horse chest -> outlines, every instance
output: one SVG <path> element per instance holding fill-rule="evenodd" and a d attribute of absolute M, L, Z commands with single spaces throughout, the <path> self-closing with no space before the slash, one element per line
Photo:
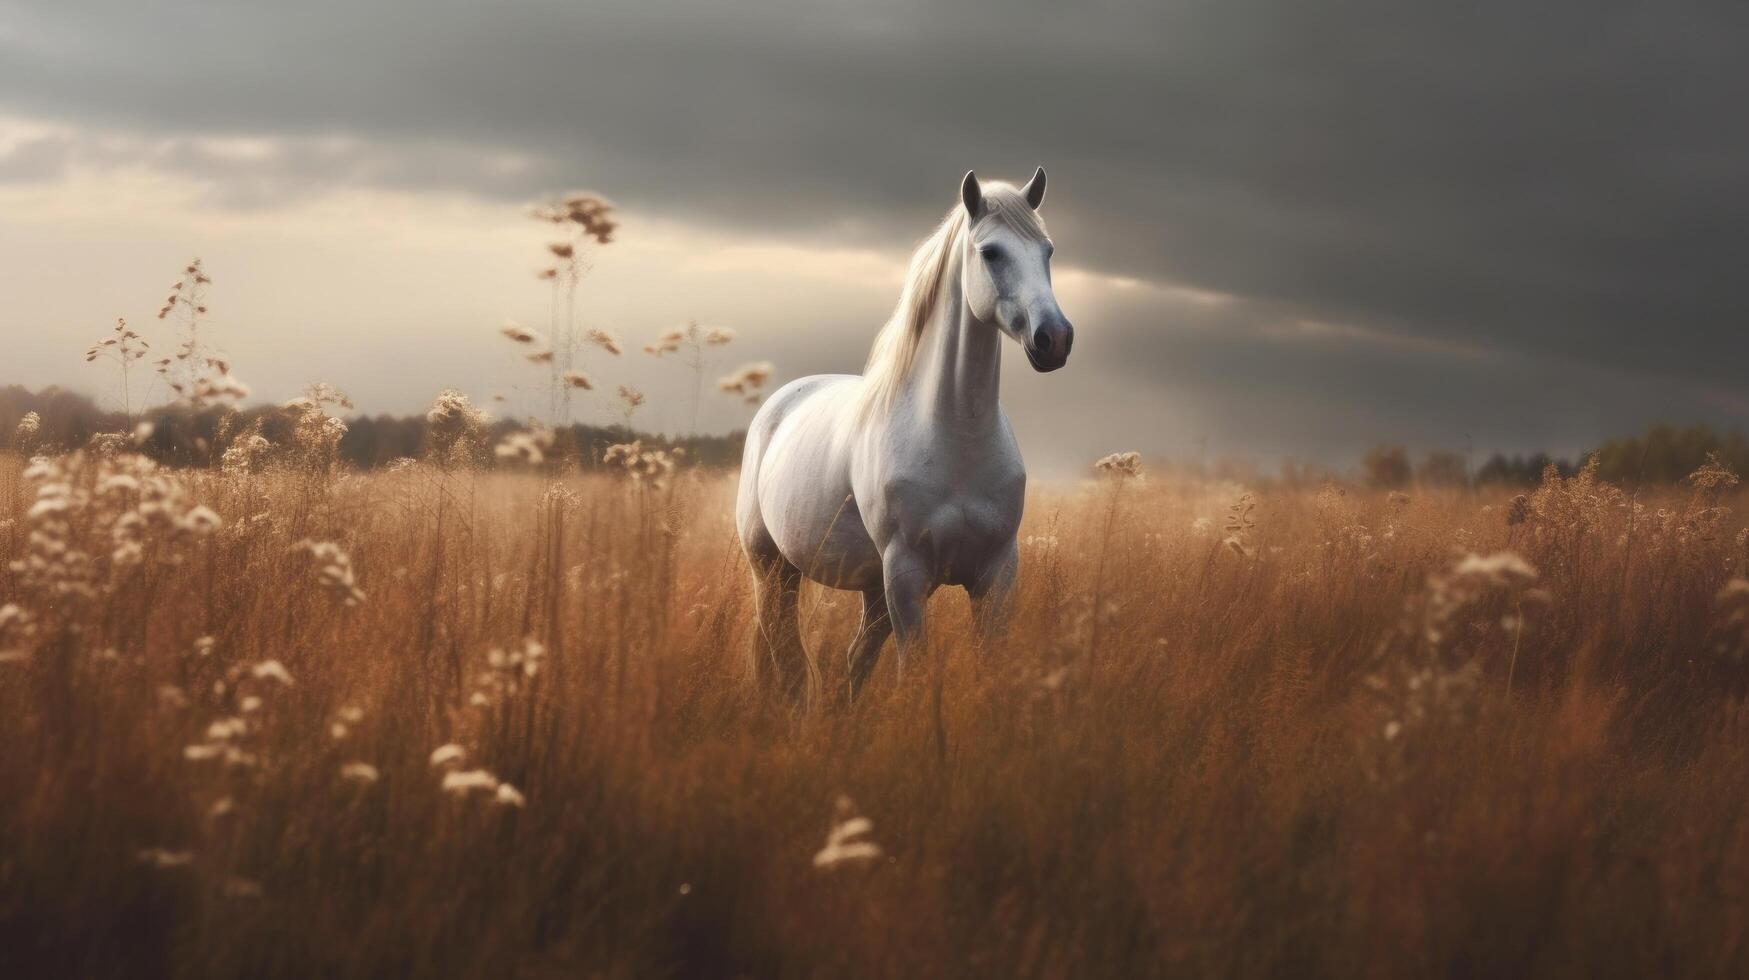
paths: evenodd
<path fill-rule="evenodd" d="M 902 540 L 909 548 L 929 558 L 943 582 L 958 585 L 977 576 L 990 556 L 1002 552 L 1018 530 L 1023 504 L 1025 475 L 1016 455 L 956 452 L 940 450 L 918 454 L 911 463 L 888 475 L 879 493 L 882 503 L 878 522 L 882 538 Z"/>

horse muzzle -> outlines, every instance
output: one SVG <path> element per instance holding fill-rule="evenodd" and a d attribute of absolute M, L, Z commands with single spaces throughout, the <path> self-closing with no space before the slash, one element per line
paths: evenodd
<path fill-rule="evenodd" d="M 1068 360 L 1074 337 L 1072 325 L 1060 315 L 1041 321 L 1027 336 L 1023 345 L 1028 359 L 1036 371 L 1043 373 L 1054 371 L 1064 366 Z"/>

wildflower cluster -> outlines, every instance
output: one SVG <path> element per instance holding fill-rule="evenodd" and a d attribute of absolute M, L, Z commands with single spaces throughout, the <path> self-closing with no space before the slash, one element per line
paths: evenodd
<path fill-rule="evenodd" d="M 132 366 L 150 353 L 150 345 L 142 335 L 128 327 L 125 319 L 118 318 L 109 336 L 95 343 L 86 351 L 85 359 L 88 364 L 101 359 L 112 360 L 117 366 L 122 380 L 123 404 L 124 411 L 131 414 L 132 408 L 129 381 Z"/>
<path fill-rule="evenodd" d="M 171 284 L 170 290 L 157 314 L 158 320 L 164 320 L 180 307 L 198 316 L 208 313 L 204 298 L 206 288 L 212 281 L 202 268 L 202 260 L 196 256 L 185 268 L 182 275 Z"/>
<path fill-rule="evenodd" d="M 550 366 L 548 425 L 559 426 L 570 423 L 571 397 L 578 392 L 594 392 L 599 379 L 589 373 L 578 354 L 591 347 L 616 356 L 625 350 L 620 337 L 599 327 L 579 331 L 576 310 L 577 287 L 588 268 L 586 250 L 611 243 L 618 227 L 613 205 L 594 194 L 576 193 L 534 207 L 530 213 L 536 220 L 562 228 L 565 238 L 545 245 L 552 263 L 539 271 L 538 279 L 552 283 L 551 316 L 544 334 L 510 322 L 500 332 L 515 344 L 528 348 L 523 356 L 532 363 Z M 680 353 L 695 375 L 691 401 L 690 429 L 697 429 L 699 401 L 709 349 L 729 344 L 737 337 L 734 330 L 723 327 L 702 328 L 694 322 L 664 332 L 642 350 L 657 358 Z M 754 363 L 720 379 L 719 388 L 755 405 L 762 399 L 762 390 L 773 369 L 769 363 Z M 633 415 L 645 401 L 644 394 L 627 384 L 617 385 L 617 411 L 629 429 Z M 510 458 L 527 458 L 527 443 L 509 445 Z"/>
<path fill-rule="evenodd" d="M 1110 454 L 1098 460 L 1095 464 L 1095 470 L 1100 475 L 1116 479 L 1123 480 L 1139 478 L 1142 473 L 1140 453 L 1131 451 Z"/>
<path fill-rule="evenodd" d="M 339 444 L 348 430 L 346 423 L 337 416 L 329 414 L 330 409 L 353 409 L 353 404 L 345 393 L 324 382 L 307 386 L 303 395 L 285 402 L 282 409 L 293 423 L 291 444 L 305 467 L 316 470 L 326 470 L 337 462 Z"/>
<path fill-rule="evenodd" d="M 41 417 L 37 412 L 31 411 L 26 413 L 21 417 L 14 430 L 14 445 L 21 453 L 29 453 L 35 449 L 40 438 L 41 430 Z"/>
<path fill-rule="evenodd" d="M 261 755 L 255 743 L 260 730 L 257 717 L 267 702 L 279 689 L 292 687 L 295 681 L 279 660 L 267 660 L 248 666 L 233 666 L 226 671 L 227 680 L 216 681 L 212 689 L 217 697 L 235 697 L 229 703 L 230 713 L 211 722 L 205 730 L 203 740 L 183 747 L 183 757 L 190 762 L 221 761 L 226 768 L 253 768 L 261 763 Z M 210 637 L 196 645 L 196 656 L 210 656 L 213 645 Z"/>
<path fill-rule="evenodd" d="M 665 331 L 652 342 L 644 346 L 644 351 L 654 357 L 661 358 L 671 354 L 684 352 L 683 361 L 693 372 L 693 386 L 690 395 L 690 428 L 696 430 L 700 396 L 707 364 L 711 359 L 709 349 L 729 344 L 736 338 L 735 330 L 723 327 L 702 328 L 695 322 L 689 322 L 686 326 Z"/>
<path fill-rule="evenodd" d="M 200 258 L 194 258 L 173 284 L 156 317 L 162 321 L 179 312 L 183 327 L 183 337 L 173 356 L 162 358 L 155 362 L 156 370 L 178 397 L 196 409 L 232 405 L 248 396 L 250 389 L 231 375 L 229 363 L 208 349 L 202 336 L 208 310 L 206 290 L 213 280 L 205 273 Z"/>
<path fill-rule="evenodd" d="M 658 358 L 685 350 L 689 353 L 688 363 L 696 367 L 701 363 L 706 348 L 726 345 L 735 339 L 736 333 L 733 329 L 722 327 L 702 328 L 695 322 L 689 322 L 685 327 L 671 329 L 663 332 L 652 342 L 643 347 L 644 352 Z"/>
<path fill-rule="evenodd" d="M 183 395 L 192 407 L 202 409 L 217 406 L 233 406 L 249 396 L 250 388 L 231 375 L 227 363 L 216 357 L 209 357 L 204 360 L 209 369 L 197 375 L 187 387 L 175 382 L 171 382 L 172 389 Z"/>
<path fill-rule="evenodd" d="M 261 472 L 274 449 L 273 443 L 263 435 L 261 420 L 257 418 L 245 431 L 233 438 L 221 456 L 220 464 L 223 472 L 230 476 L 235 477 Z"/>
<path fill-rule="evenodd" d="M 331 738 L 337 741 L 342 741 L 350 737 L 352 729 L 364 721 L 364 711 L 356 706 L 344 706 L 337 711 L 334 721 L 330 724 L 329 731 Z"/>
<path fill-rule="evenodd" d="M 1529 526 L 1536 542 L 1544 549 L 1561 552 L 1561 559 L 1570 559 L 1572 551 L 1581 540 L 1595 535 L 1606 526 L 1612 513 L 1623 505 L 1623 496 L 1620 489 L 1604 482 L 1598 476 L 1599 458 L 1594 454 L 1574 477 L 1564 478 L 1553 464 L 1545 469 L 1542 485 L 1525 500 L 1522 508 L 1523 522 Z"/>
<path fill-rule="evenodd" d="M 127 450 L 131 444 L 129 437 L 123 433 L 115 432 L 100 432 L 93 434 L 87 443 L 86 448 L 87 452 L 96 457 L 114 456 Z"/>
<path fill-rule="evenodd" d="M 577 236 L 591 240 L 600 245 L 610 244 L 619 225 L 613 215 L 614 205 L 601 196 L 587 192 L 575 192 L 531 209 L 532 217 L 558 226 L 570 226 Z M 571 258 L 570 254 L 561 253 L 559 246 L 565 243 L 555 243 L 551 250 L 559 259 Z"/>
<path fill-rule="evenodd" d="M 211 676 L 211 685 L 191 687 L 212 714 L 197 738 L 182 745 L 180 753 L 204 803 L 205 820 L 200 829 L 208 838 L 207 846 L 173 852 L 160 847 L 141 852 L 141 861 L 159 869 L 193 864 L 213 879 L 226 898 L 257 898 L 263 893 L 260 883 L 234 873 L 239 854 L 224 845 L 229 835 L 223 830 L 261 787 L 264 774 L 274 770 L 267 722 L 278 699 L 296 684 L 291 674 L 279 660 L 221 662 L 214 637 L 202 636 L 185 654 L 182 675 L 192 680 Z M 181 711 L 189 706 L 190 695 L 176 685 L 164 684 L 158 689 L 158 702 L 166 711 Z"/>
<path fill-rule="evenodd" d="M 660 358 L 670 353 L 678 352 L 686 336 L 686 329 L 676 328 L 665 331 L 654 340 L 643 347 L 644 352 L 654 357 Z"/>
<path fill-rule="evenodd" d="M 562 231 L 564 238 L 547 243 L 546 250 L 554 263 L 538 272 L 538 279 L 552 282 L 552 315 L 544 346 L 528 353 L 530 362 L 550 364 L 551 423 L 569 422 L 570 396 L 574 390 L 592 390 L 592 384 L 576 362 L 578 347 L 575 304 L 577 287 L 588 268 L 585 257 L 588 247 L 609 245 L 618 226 L 613 205 L 598 195 L 578 191 L 531 209 L 531 216 Z M 617 356 L 623 350 L 617 337 L 599 328 L 584 332 L 583 341 Z M 529 332 L 513 333 L 507 328 L 506 334 L 519 343 L 532 344 L 539 338 Z"/>
<path fill-rule="evenodd" d="M 1484 555 L 1470 554 L 1459 560 L 1448 572 L 1431 576 L 1424 630 L 1428 646 L 1447 659 L 1467 658 L 1476 630 L 1486 631 L 1487 623 L 1479 624 L 1465 617 L 1487 599 L 1505 596 L 1524 598 L 1538 580 L 1537 570 L 1511 551 Z M 1501 622 L 1508 631 L 1515 631 L 1523 625 L 1510 618 Z"/>
<path fill-rule="evenodd" d="M 774 370 L 772 363 L 763 361 L 744 364 L 734 372 L 719 379 L 718 386 L 721 391 L 739 396 L 749 405 L 757 405 L 763 398 L 763 387 Z"/>
<path fill-rule="evenodd" d="M 0 664 L 16 662 L 26 659 L 29 645 L 34 635 L 34 624 L 28 612 L 17 603 L 0 604 Z"/>
<path fill-rule="evenodd" d="M 478 677 L 479 687 L 469 700 L 477 707 L 483 707 L 515 695 L 537 675 L 547 653 L 546 647 L 533 638 L 526 638 L 521 645 L 504 648 L 493 647 L 486 655 L 486 668 Z"/>
<path fill-rule="evenodd" d="M 86 352 L 85 358 L 89 364 L 101 358 L 113 359 L 124 366 L 144 358 L 149 353 L 150 345 L 141 335 L 127 326 L 125 318 L 118 318 L 110 336 L 92 345 Z"/>
<path fill-rule="evenodd" d="M 1396 742 L 1431 725 L 1470 724 L 1480 706 L 1476 694 L 1486 666 L 1502 661 L 1509 691 L 1525 626 L 1526 609 L 1550 601 L 1547 593 L 1537 588 L 1538 571 L 1516 553 L 1500 552 L 1488 555 L 1468 554 L 1443 572 L 1429 576 L 1427 592 L 1413 608 L 1402 629 L 1381 648 L 1377 670 L 1365 679 L 1379 705 L 1384 719 L 1379 730 L 1385 742 Z"/>
<path fill-rule="evenodd" d="M 426 414 L 426 430 L 427 450 L 430 456 L 444 466 L 469 462 L 478 456 L 482 439 L 489 420 L 487 413 L 475 407 L 464 393 L 453 389 L 445 389 L 439 394 Z"/>
<path fill-rule="evenodd" d="M 520 808 L 526 805 L 526 798 L 515 786 L 503 781 L 485 768 L 463 769 L 467 753 L 461 745 L 451 743 L 439 747 L 430 755 L 430 766 L 443 772 L 439 785 L 441 790 L 457 798 L 484 796 L 501 806 Z"/>
<path fill-rule="evenodd" d="M 1734 576 L 1720 589 L 1715 598 L 1710 643 L 1715 666 L 1724 672 L 1731 687 L 1739 693 L 1749 686 L 1749 579 Z"/>
<path fill-rule="evenodd" d="M 537 426 L 531 429 L 509 433 L 499 441 L 494 450 L 496 458 L 500 461 L 518 463 L 531 466 L 539 466 L 544 460 L 547 452 L 551 450 L 554 440 L 551 430 Z"/>
<path fill-rule="evenodd" d="M 635 481 L 645 481 L 653 486 L 660 487 L 663 481 L 673 470 L 680 450 L 666 450 L 658 448 L 645 448 L 639 439 L 629 443 L 610 445 L 603 454 L 603 463 L 610 467 L 617 467 Z"/>
<path fill-rule="evenodd" d="M 24 480 L 34 488 L 34 500 L 24 515 L 28 531 L 23 555 L 9 563 L 21 596 L 33 598 L 41 606 L 33 612 L 20 604 L 19 622 L 55 611 L 74 632 L 84 628 L 80 607 L 104 600 L 123 585 L 123 573 L 152 559 L 169 565 L 181 562 L 186 547 L 217 530 L 222 520 L 208 507 L 190 502 L 184 482 L 162 471 L 150 460 L 134 454 L 105 457 L 76 454 L 64 458 L 37 457 L 23 472 Z"/>
<path fill-rule="evenodd" d="M 1256 506 L 1256 497 L 1251 492 L 1245 491 L 1229 506 L 1223 529 L 1227 535 L 1223 540 L 1222 544 L 1235 554 L 1247 558 L 1256 556 L 1256 549 L 1251 540 L 1256 528 L 1256 523 L 1252 516 Z"/>
<path fill-rule="evenodd" d="M 633 413 L 646 402 L 646 396 L 639 390 L 631 386 L 622 384 L 618 386 L 617 392 L 625 425 L 629 428 Z"/>
<path fill-rule="evenodd" d="M 346 606 L 356 606 L 366 598 L 365 593 L 357 587 L 354 572 L 348 555 L 334 542 L 315 541 L 306 539 L 297 543 L 292 550 L 306 556 L 315 570 L 318 584 L 336 600 Z"/>
<path fill-rule="evenodd" d="M 1709 453 L 1706 462 L 1687 478 L 1693 492 L 1675 528 L 1679 541 L 1717 541 L 1724 535 L 1724 523 L 1732 511 L 1720 503 L 1725 495 L 1739 484 L 1738 477 L 1716 450 Z"/>

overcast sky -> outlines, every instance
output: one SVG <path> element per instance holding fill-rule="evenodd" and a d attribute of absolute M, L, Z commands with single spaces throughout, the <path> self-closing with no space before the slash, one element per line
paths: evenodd
<path fill-rule="evenodd" d="M 0 383 L 63 384 L 109 396 L 112 382 L 79 355 L 118 314 L 147 325 L 170 277 L 194 253 L 211 268 L 216 335 L 262 398 L 288 398 L 304 381 L 334 381 L 368 411 L 413 411 L 444 385 L 533 405 L 534 379 L 494 333 L 506 318 L 543 324 L 547 294 L 533 278 L 545 232 L 522 212 L 540 194 L 587 186 L 622 206 L 622 240 L 597 254 L 582 297 L 585 320 L 635 342 L 625 358 L 591 364 L 592 374 L 649 389 L 646 424 L 683 426 L 689 375 L 634 348 L 687 317 L 741 331 L 713 369 L 769 358 L 780 376 L 857 369 L 894 300 L 908 252 L 952 203 L 963 171 L 1018 180 L 1046 165 L 1059 294 L 1079 333 L 1069 369 L 1041 378 L 1010 350 L 1003 395 L 1030 459 L 1063 468 L 1116 449 L 1347 461 L 1379 440 L 1429 447 L 1573 450 L 1655 419 L 1740 424 L 1749 412 L 1749 175 L 1749 3 L 1714 3 L 1103 0 L 1092 2 L 445 2 L 0 0 Z M 704 428 L 744 425 L 740 408 L 707 392 Z"/>

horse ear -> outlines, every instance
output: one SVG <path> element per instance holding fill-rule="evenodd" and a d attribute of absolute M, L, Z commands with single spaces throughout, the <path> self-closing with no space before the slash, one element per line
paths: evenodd
<path fill-rule="evenodd" d="M 984 207 L 983 198 L 979 182 L 974 171 L 969 170 L 964 177 L 961 188 L 962 200 L 969 218 L 975 220 L 982 215 Z"/>
<path fill-rule="evenodd" d="M 1044 168 L 1039 167 L 1032 178 L 1025 186 L 1022 191 L 1024 197 L 1031 208 L 1037 210 L 1041 205 L 1045 195 L 1047 177 Z"/>

